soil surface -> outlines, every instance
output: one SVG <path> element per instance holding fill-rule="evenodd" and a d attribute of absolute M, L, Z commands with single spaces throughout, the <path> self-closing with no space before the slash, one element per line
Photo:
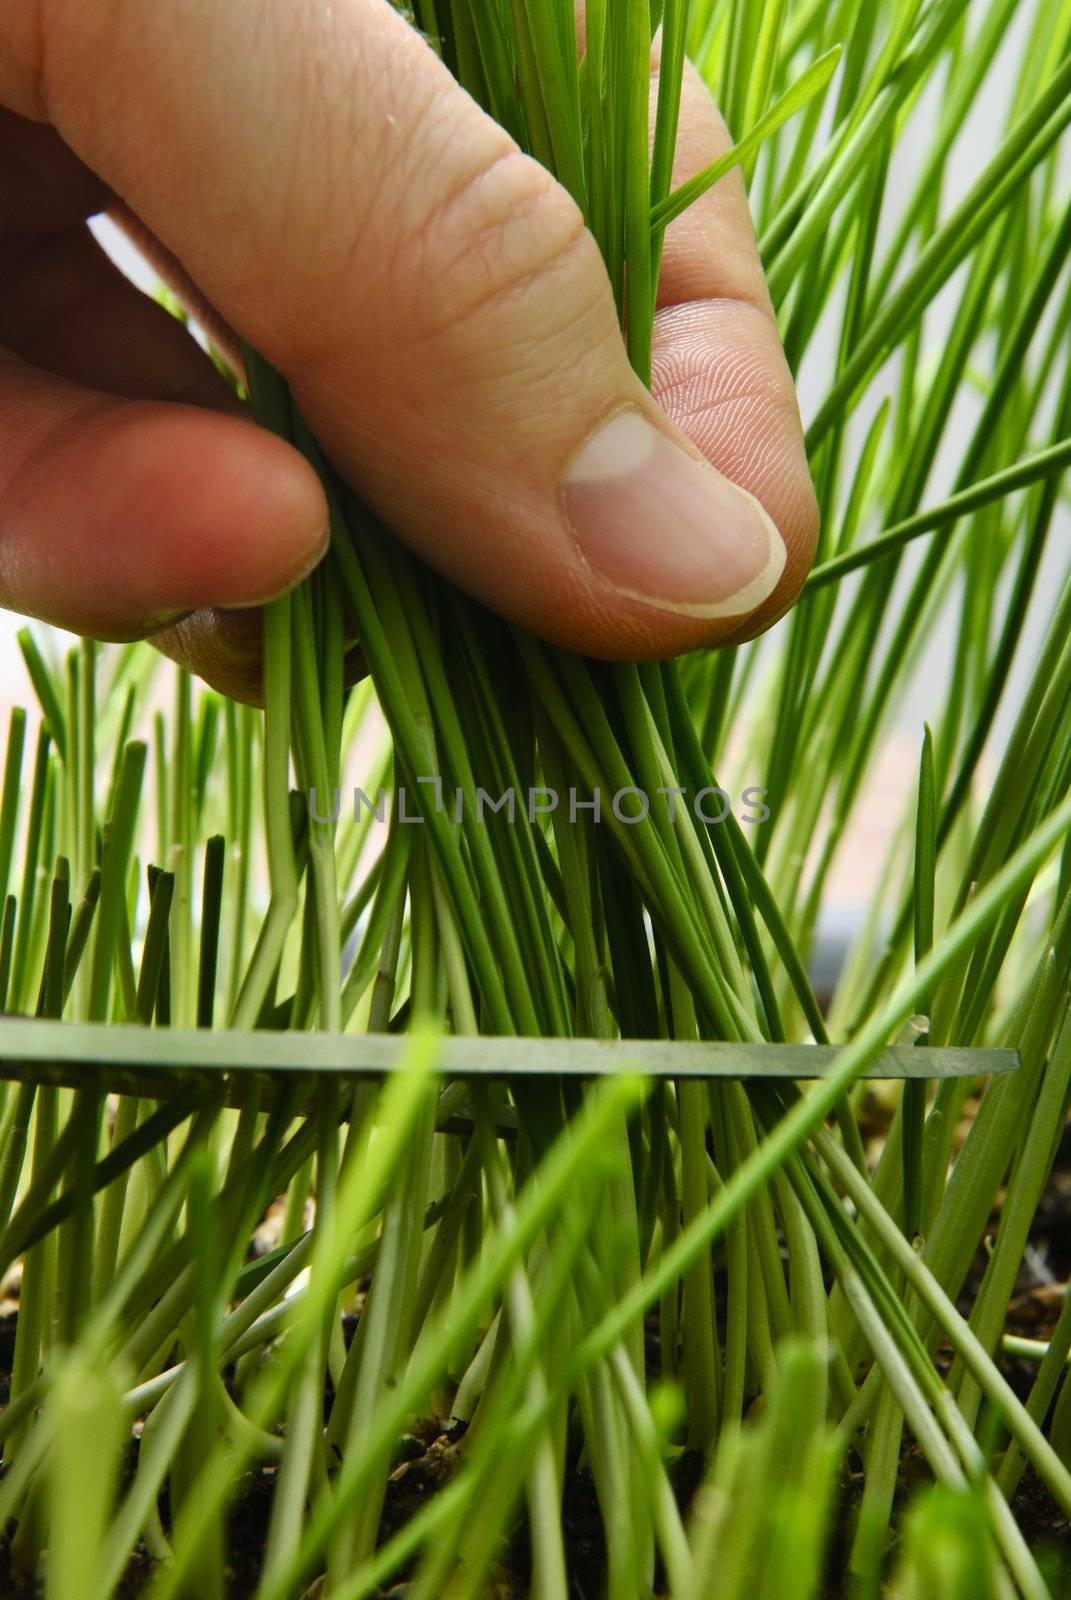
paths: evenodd
<path fill-rule="evenodd" d="M 1071 1277 L 1071 1131 L 1067 1131 L 1033 1224 L 1006 1331 L 1043 1342 L 1052 1332 Z M 464 1425 L 430 1419 L 419 1424 L 400 1442 L 384 1505 L 383 1531 L 386 1536 L 405 1524 L 453 1474 Z M 567 1473 L 562 1510 L 573 1600 L 600 1600 L 605 1580 L 605 1549 L 597 1499 L 591 1473 L 581 1468 Z M 250 1600 L 255 1594 L 270 1514 L 273 1468 L 249 1473 L 233 1506 L 228 1528 L 228 1592 L 232 1600 Z M 1013 1502 L 1013 1511 L 1031 1547 L 1040 1555 L 1054 1594 L 1071 1594 L 1071 1526 L 1033 1471 L 1027 1470 Z M 858 1462 L 848 1462 L 840 1487 L 840 1509 L 829 1562 L 828 1600 L 840 1600 L 847 1593 L 845 1569 L 854 1511 L 862 1485 Z M 488 1592 L 489 1600 L 518 1600 L 528 1594 L 528 1543 L 523 1521 L 505 1550 Z M 39 1600 L 42 1584 L 18 1571 L 8 1533 L 0 1537 L 0 1600 Z M 697 1452 L 684 1452 L 671 1464 L 670 1475 L 680 1506 L 686 1510 L 703 1474 L 703 1461 Z M 0 1405 L 7 1399 L 18 1302 L 9 1300 L 0 1311 Z M 137 1551 L 118 1593 L 121 1600 L 142 1596 L 154 1568 L 146 1552 Z M 1004 1357 L 1002 1369 L 1020 1397 L 1026 1399 L 1036 1368 L 1031 1361 Z M 905 1500 L 929 1475 L 910 1444 L 904 1450 L 901 1493 Z M 970 1269 L 960 1308 L 968 1311 L 985 1270 L 987 1246 L 984 1241 Z M 652 1318 L 647 1329 L 647 1360 L 653 1376 L 661 1369 L 657 1327 Z M 867 1134 L 881 1138 L 883 1115 L 880 1106 L 869 1106 Z M 401 1597 L 407 1592 L 404 1576 L 380 1596 Z M 136 1461 L 137 1439 L 131 1441 L 131 1468 Z M 950 1352 L 940 1350 L 938 1360 L 947 1364 Z M 167 1527 L 166 1500 L 159 1509 Z M 990 1219 L 994 1231 L 1000 1217 Z"/>

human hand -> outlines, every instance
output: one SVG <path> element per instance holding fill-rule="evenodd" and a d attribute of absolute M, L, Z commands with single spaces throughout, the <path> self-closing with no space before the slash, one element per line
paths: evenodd
<path fill-rule="evenodd" d="M 386 0 L 262 0 L 258 5 L 188 0 L 24 0 L 0 14 L 0 267 L 0 604 L 102 639 L 148 636 L 228 693 L 255 695 L 259 634 L 254 607 L 286 589 L 314 565 L 326 545 L 326 507 L 316 476 L 294 449 L 253 426 L 200 349 L 162 309 L 126 283 L 93 240 L 85 219 L 113 208 L 231 344 L 235 330 L 278 368 L 331 460 L 399 538 L 463 589 L 544 638 L 600 657 L 649 658 L 751 636 L 794 599 L 812 558 L 817 520 L 794 395 L 762 277 L 741 179 L 730 173 L 667 232 L 654 345 L 652 397 L 629 368 L 600 254 L 567 193 L 478 108 Z M 724 126 L 697 78 L 686 81 L 675 181 L 699 171 L 729 146 Z"/>

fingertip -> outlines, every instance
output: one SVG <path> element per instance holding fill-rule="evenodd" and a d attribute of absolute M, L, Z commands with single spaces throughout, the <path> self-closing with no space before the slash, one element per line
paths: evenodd
<path fill-rule="evenodd" d="M 140 523 L 152 536 L 146 542 L 145 585 L 185 610 L 211 605 L 228 608 L 261 605 L 287 591 L 314 567 L 327 549 L 328 515 L 323 488 L 313 468 L 292 446 L 243 419 L 216 415 L 192 407 L 132 406 L 126 418 L 116 421 L 99 457 L 98 470 L 105 476 L 112 467 L 121 475 L 126 525 Z"/>
<path fill-rule="evenodd" d="M 753 497 L 776 526 L 785 544 L 786 558 L 779 581 L 767 598 L 723 635 L 734 642 L 758 632 L 778 618 L 798 594 L 813 560 L 819 525 L 819 509 L 807 460 L 794 386 L 773 321 L 750 303 L 726 299 L 677 306 L 660 312 L 656 322 L 652 388 L 668 416 L 719 473 Z"/>
<path fill-rule="evenodd" d="M 294 448 L 245 419 L 187 404 L 126 399 L 86 388 L 9 356 L 0 360 L 0 604 L 97 639 L 131 639 L 153 632 L 175 617 L 207 606 L 236 607 L 264 603 L 299 581 L 325 552 L 329 536 L 325 493 L 314 470 Z"/>
<path fill-rule="evenodd" d="M 147 402 L 119 402 L 90 400 L 48 432 L 18 480 L 21 509 L 16 532 L 21 553 L 14 602 L 66 626 L 102 637 L 129 637 L 153 631 L 171 617 L 212 605 L 229 608 L 259 605 L 286 591 L 313 567 L 327 548 L 328 515 L 323 489 L 313 469 L 290 445 L 244 420 L 189 406 Z"/>

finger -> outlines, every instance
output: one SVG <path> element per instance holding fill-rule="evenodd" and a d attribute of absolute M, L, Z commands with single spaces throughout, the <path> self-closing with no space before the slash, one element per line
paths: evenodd
<path fill-rule="evenodd" d="M 0 604 L 100 639 L 147 636 L 184 613 L 207 605 L 234 606 L 262 602 L 287 589 L 315 563 L 325 546 L 326 507 L 313 470 L 291 448 L 243 420 L 184 405 L 125 400 L 68 382 L 0 351 Z"/>
<path fill-rule="evenodd" d="M 110 398 L 167 399 L 243 417 L 248 413 L 199 347 L 173 317 L 133 287 L 114 266 L 83 224 L 0 243 L 0 341 L 25 361 L 84 386 L 105 390 Z M 255 703 L 260 699 L 261 613 L 245 604 L 242 609 L 222 611 L 203 606 L 184 617 L 178 626 L 151 635 L 155 645 L 230 697 Z M 265 546 L 255 544 L 241 581 L 249 599 L 270 591 L 287 568 L 285 541 L 297 540 L 292 556 L 293 571 L 302 570 L 309 536 L 306 520 L 288 520 L 284 513 L 260 525 Z M 262 496 L 278 483 L 284 498 L 307 520 L 312 505 L 320 526 L 324 509 L 314 493 L 304 507 L 275 463 L 275 471 L 259 483 Z M 263 468 L 262 436 L 248 426 L 238 432 L 230 427 L 220 447 L 256 451 L 248 469 L 255 475 Z M 99 632 L 146 632 L 154 618 L 104 617 Z M 134 540 L 144 535 L 144 516 L 126 530 Z M 55 222 L 78 213 L 69 207 L 53 213 Z M 140 495 L 139 481 L 133 476 L 129 487 L 133 501 Z M 295 454 L 296 469 L 304 479 L 308 472 Z M 203 528 L 191 527 L 189 537 L 200 538 Z M 258 515 L 251 504 L 246 515 Z"/>
<path fill-rule="evenodd" d="M 198 287 L 180 260 L 166 248 L 124 203 L 113 200 L 108 209 L 108 217 L 155 272 L 161 282 L 173 293 L 190 317 L 204 332 L 211 344 L 214 353 L 240 381 L 245 382 L 244 361 L 240 338 Z"/>
<path fill-rule="evenodd" d="M 248 411 L 181 323 L 160 305 L 135 288 L 117 268 L 83 223 L 56 231 L 0 242 L 0 342 L 29 364 L 88 387 L 132 399 L 172 400 L 248 417 Z"/>
<path fill-rule="evenodd" d="M 559 643 L 607 655 L 658 655 L 722 638 L 769 598 L 785 565 L 785 544 L 754 499 L 711 468 L 643 388 L 627 365 L 603 263 L 570 198 L 478 109 L 386 0 L 206 7 L 195 0 L 132 0 L 104 10 L 71 0 L 52 0 L 44 29 L 37 0 L 0 24 L 9 34 L 4 79 L 9 105 L 54 122 L 75 151 L 175 254 L 226 319 L 284 371 L 315 434 L 369 503 L 417 552 L 479 598 Z"/>
<path fill-rule="evenodd" d="M 104 209 L 110 199 L 106 186 L 77 159 L 52 128 L 14 115 L 0 104 L 0 191 L 4 196 L 4 206 L 0 214 L 0 242 L 18 235 L 26 236 L 61 231 Z"/>
<path fill-rule="evenodd" d="M 797 595 L 812 561 L 818 529 L 817 506 L 807 464 L 795 391 L 769 300 L 739 169 L 734 169 L 667 230 L 660 280 L 653 353 L 652 389 L 671 416 L 717 470 L 755 496 L 778 527 L 787 547 L 786 565 L 776 586 L 734 637 L 750 636 L 780 615 Z M 733 141 L 696 71 L 686 68 L 673 184 L 681 184 L 724 154 Z"/>
<path fill-rule="evenodd" d="M 151 641 L 155 648 L 182 666 L 195 673 L 221 693 L 232 699 L 258 706 L 262 704 L 262 651 L 263 629 L 261 612 L 257 609 L 227 610 L 204 608 L 182 618 L 175 624 L 153 635 Z M 350 645 L 343 656 L 343 682 L 349 688 L 367 674 L 367 664 L 359 645 Z"/>
<path fill-rule="evenodd" d="M 173 661 L 193 672 L 219 692 L 234 700 L 256 705 L 262 701 L 261 659 L 263 632 L 262 614 L 258 609 L 226 610 L 206 607 L 190 613 L 152 636 L 152 645 Z"/>

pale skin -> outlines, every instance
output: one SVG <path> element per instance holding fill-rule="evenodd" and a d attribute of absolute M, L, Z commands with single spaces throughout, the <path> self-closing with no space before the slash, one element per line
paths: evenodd
<path fill-rule="evenodd" d="M 258 606 L 298 581 L 324 553 L 327 513 L 317 477 L 293 449 L 252 425 L 200 350 L 165 312 L 126 283 L 92 239 L 86 219 L 110 209 L 211 324 L 225 350 L 244 337 L 281 371 L 330 458 L 396 535 L 434 567 L 489 606 L 552 642 L 607 658 L 654 658 L 756 634 L 792 604 L 812 559 L 818 521 L 793 389 L 765 288 L 741 178 L 732 173 L 669 229 L 661 273 L 651 396 L 629 369 L 599 251 L 569 196 L 458 89 L 429 47 L 380 0 L 25 0 L 0 8 L 0 541 L 0 605 L 100 638 L 148 637 L 229 693 L 257 697 Z M 691 76 L 684 96 L 676 182 L 713 161 L 731 142 L 704 88 Z M 678 462 L 679 491 L 630 477 L 637 435 L 664 442 L 651 456 Z M 752 516 L 733 484 L 761 505 L 759 580 L 735 559 L 736 518 Z M 711 517 L 704 522 L 696 497 L 710 489 Z M 716 470 L 697 471 L 664 441 Z"/>

